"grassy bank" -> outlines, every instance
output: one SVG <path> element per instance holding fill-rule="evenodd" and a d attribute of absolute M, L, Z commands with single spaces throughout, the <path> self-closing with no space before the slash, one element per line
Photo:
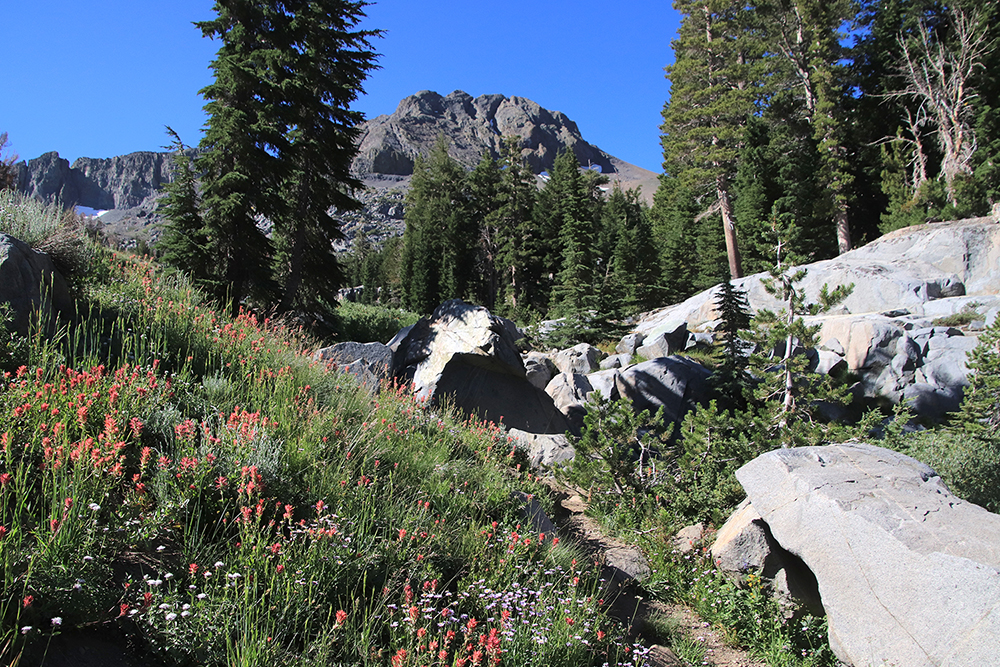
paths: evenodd
<path fill-rule="evenodd" d="M 414 402 L 405 387 L 387 386 L 374 396 L 311 359 L 311 343 L 300 333 L 245 312 L 233 321 L 217 313 L 179 277 L 163 277 L 150 261 L 99 252 L 81 292 L 81 317 L 52 336 L 40 325 L 29 339 L 23 365 L 4 376 L 0 400 L 0 663 L 37 664 L 64 645 L 113 637 L 139 662 L 164 665 L 403 664 L 473 665 L 506 663 L 548 665 L 637 664 L 643 651 L 601 614 L 594 566 L 558 540 L 535 533 L 521 514 L 520 494 L 542 492 L 501 430 Z"/>

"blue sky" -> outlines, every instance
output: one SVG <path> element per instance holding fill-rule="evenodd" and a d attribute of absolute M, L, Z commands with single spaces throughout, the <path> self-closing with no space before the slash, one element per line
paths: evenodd
<path fill-rule="evenodd" d="M 391 113 L 401 99 L 425 88 L 446 94 L 459 88 L 474 96 L 490 93 L 527 97 L 576 121 L 585 139 L 621 159 L 656 172 L 660 171 L 659 115 L 670 89 L 661 69 L 672 60 L 670 41 L 675 37 L 679 18 L 668 2 L 656 0 L 591 1 L 509 0 L 487 3 L 464 0 L 382 0 L 368 7 L 364 27 L 385 29 L 385 37 L 374 42 L 382 65 L 365 83 L 367 94 L 354 105 L 369 117 Z M 71 161 L 78 157 L 106 157 L 142 150 L 160 150 L 168 141 L 163 127 L 170 124 L 188 144 L 197 144 L 205 118 L 198 91 L 212 80 L 209 65 L 219 44 L 203 38 L 191 22 L 213 17 L 211 0 L 41 0 L 18 2 L 4 2 L 4 83 L 0 101 L 0 132 L 7 131 L 14 150 L 25 160 L 54 149 Z"/>

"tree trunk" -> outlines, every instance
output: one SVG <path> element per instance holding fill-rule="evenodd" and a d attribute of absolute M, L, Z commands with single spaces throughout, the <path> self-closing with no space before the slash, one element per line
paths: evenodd
<path fill-rule="evenodd" d="M 835 202 L 836 210 L 835 215 L 836 229 L 838 244 L 838 253 L 842 254 L 851 250 L 852 246 L 848 218 L 847 202 Z"/>
<path fill-rule="evenodd" d="M 728 185 L 724 175 L 719 175 L 716 180 L 718 198 L 723 222 L 726 247 L 731 279 L 737 279 L 742 277 L 741 257 L 739 251 L 732 206 L 728 191 Z"/>

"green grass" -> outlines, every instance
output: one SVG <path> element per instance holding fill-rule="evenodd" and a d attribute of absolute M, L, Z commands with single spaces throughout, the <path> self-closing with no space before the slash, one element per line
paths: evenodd
<path fill-rule="evenodd" d="M 601 613 L 596 569 L 566 545 L 533 533 L 523 523 L 513 491 L 547 495 L 499 428 L 416 402 L 404 387 L 386 385 L 375 396 L 311 358 L 312 343 L 299 332 L 245 312 L 233 321 L 218 313 L 180 277 L 163 278 L 152 262 L 101 252 L 87 283 L 79 324 L 29 336 L 24 364 L 2 378 L 0 405 L 0 664 L 38 664 L 62 636 L 126 637 L 135 659 L 173 665 L 490 664 L 501 655 L 505 663 L 540 665 L 637 664 L 645 652 Z"/>
<path fill-rule="evenodd" d="M 420 315 L 398 308 L 349 302 L 339 304 L 336 312 L 339 320 L 339 327 L 338 339 L 345 341 L 366 342 L 376 341 L 386 343 L 401 329 L 418 322 Z"/>

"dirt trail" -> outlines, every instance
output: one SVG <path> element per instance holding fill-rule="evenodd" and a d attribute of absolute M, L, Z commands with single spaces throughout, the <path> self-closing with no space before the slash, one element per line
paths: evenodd
<path fill-rule="evenodd" d="M 551 483 L 550 487 L 556 499 L 556 514 L 554 521 L 560 531 L 580 545 L 587 555 L 602 564 L 602 578 L 606 580 L 603 596 L 609 606 L 608 613 L 628 626 L 630 633 L 653 647 L 648 659 L 652 667 L 670 667 L 692 664 L 681 659 L 669 648 L 654 643 L 657 638 L 647 619 L 660 615 L 670 619 L 665 623 L 673 627 L 675 635 L 703 645 L 705 649 L 705 661 L 699 664 L 721 667 L 767 667 L 765 663 L 752 659 L 746 652 L 727 644 L 719 631 L 700 619 L 694 611 L 682 604 L 667 604 L 642 598 L 635 589 L 633 576 L 647 567 L 640 551 L 635 547 L 605 534 L 597 521 L 585 515 L 587 503 L 574 492 Z"/>

